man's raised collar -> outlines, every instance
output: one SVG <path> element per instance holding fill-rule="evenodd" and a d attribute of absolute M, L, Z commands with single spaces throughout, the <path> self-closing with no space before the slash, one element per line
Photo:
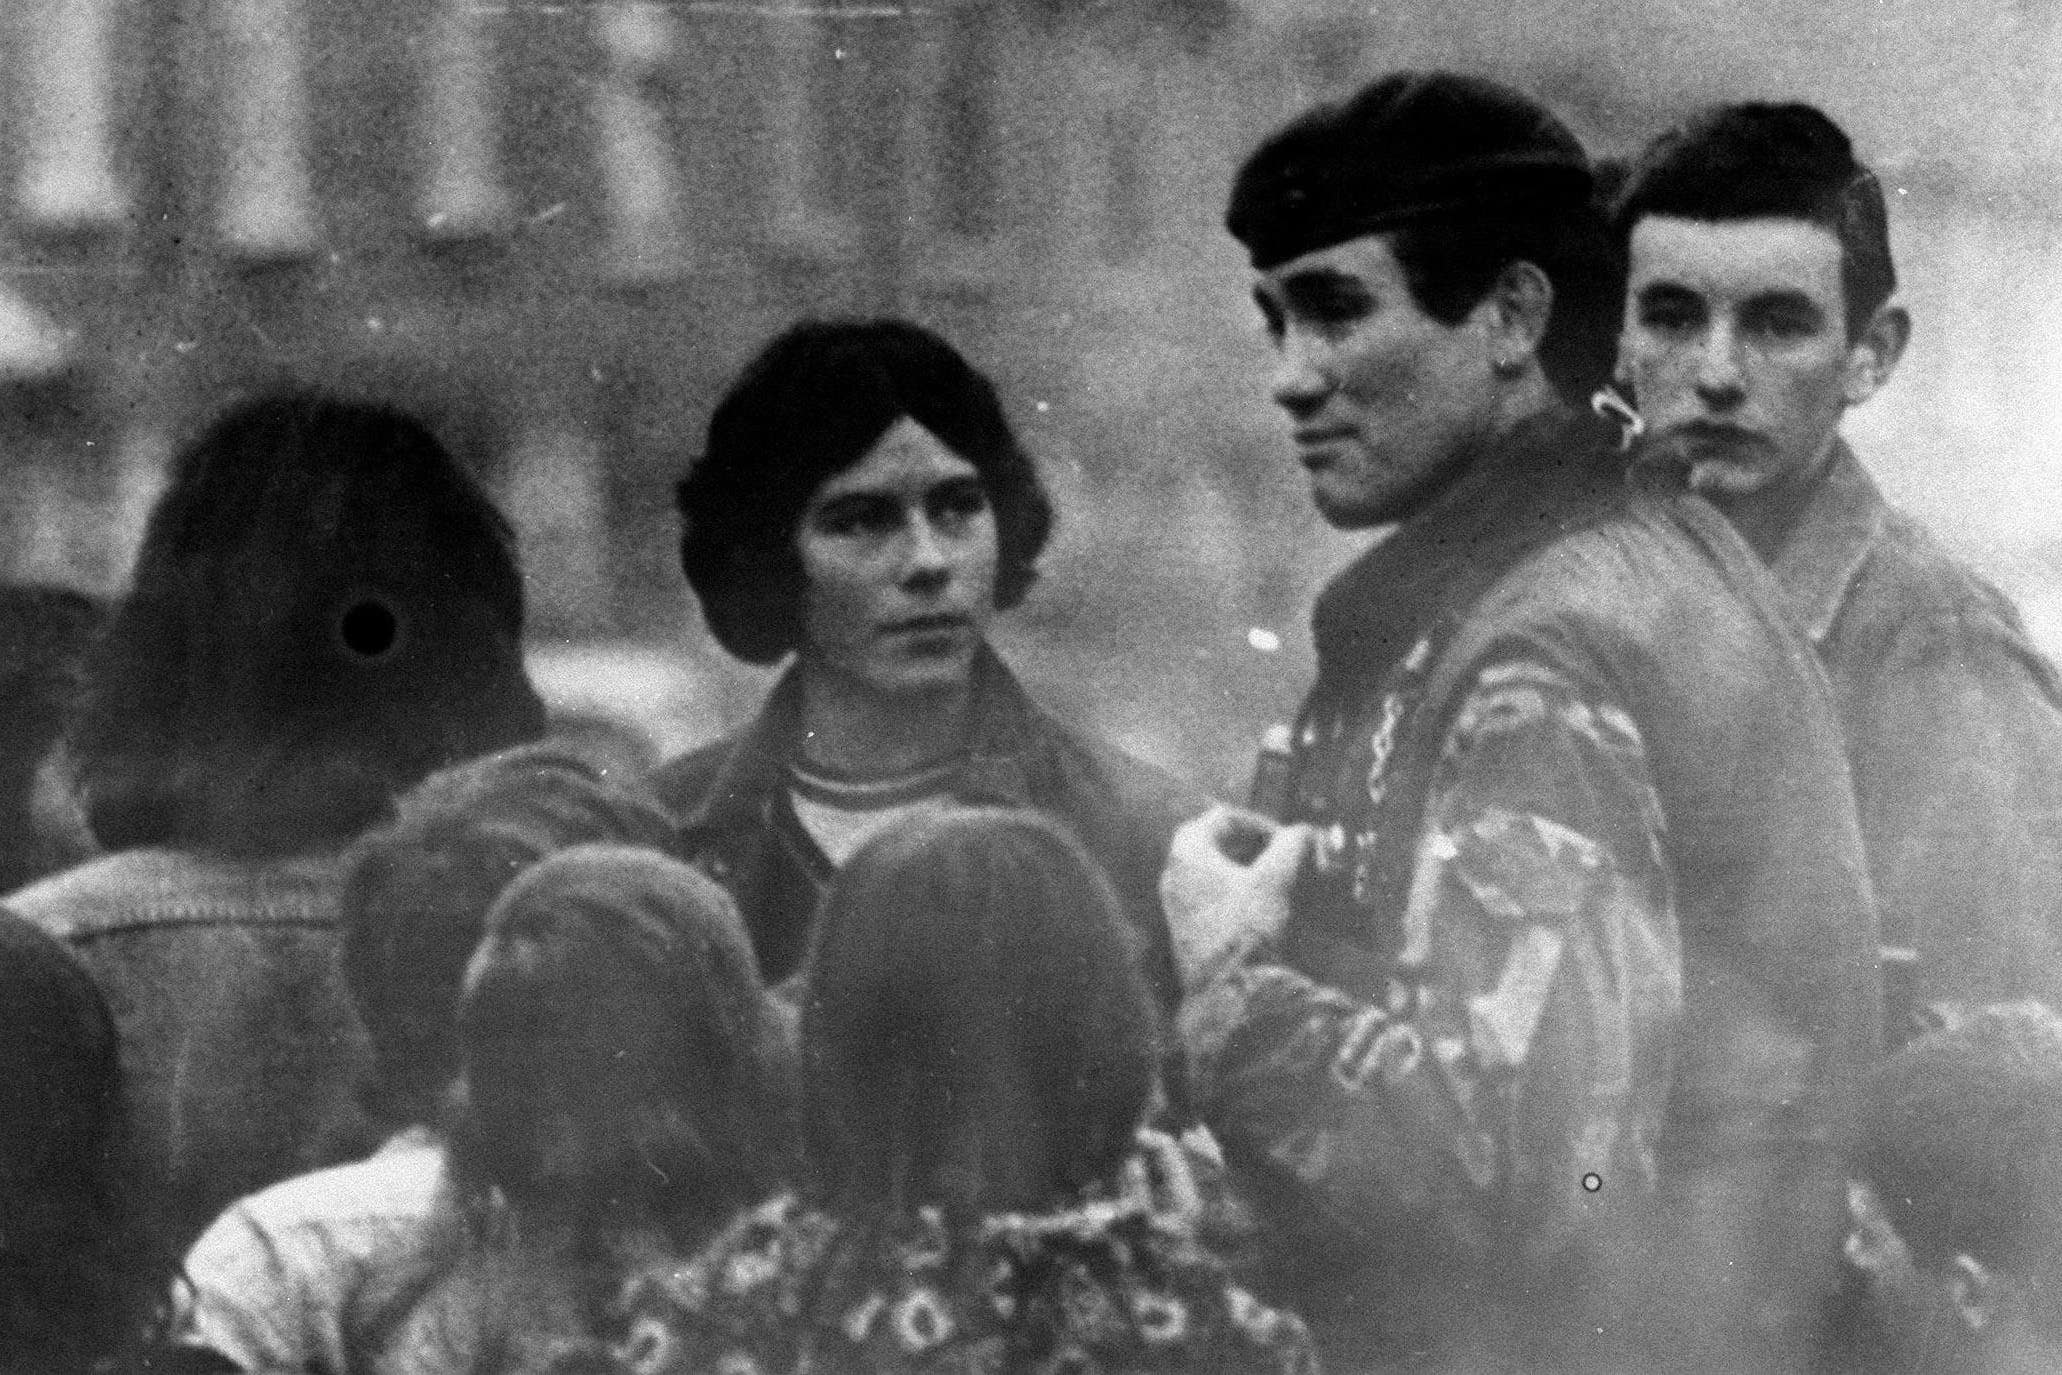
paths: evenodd
<path fill-rule="evenodd" d="M 1625 487 L 1623 465 L 1609 441 L 1609 428 L 1593 417 L 1558 407 L 1524 422 L 1483 449 L 1450 488 L 1350 564 L 1320 593 L 1312 617 L 1321 677 L 1364 677 L 1416 643 L 1435 616 L 1483 578 L 1501 575 L 1516 552 L 1576 527 Z"/>
<path fill-rule="evenodd" d="M 1843 440 L 1836 440 L 1833 458 L 1820 480 L 1811 486 L 1784 542 L 1769 562 L 1795 623 L 1816 648 L 1826 639 L 1887 520 L 1888 507 L 1876 485 Z"/>
<path fill-rule="evenodd" d="M 801 696 L 799 671 L 791 666 L 774 686 L 759 714 L 745 729 L 719 767 L 699 807 L 683 821 L 683 829 L 755 824 L 767 798 L 786 785 L 786 766 L 800 730 Z M 977 795 L 973 799 L 1003 805 L 1027 805 L 1030 796 L 1020 757 L 1032 732 L 1033 707 L 1012 673 L 984 641 L 974 660 L 975 710 L 963 787 Z"/>

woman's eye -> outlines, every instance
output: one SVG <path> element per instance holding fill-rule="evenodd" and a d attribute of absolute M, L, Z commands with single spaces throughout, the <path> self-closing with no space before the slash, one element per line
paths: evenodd
<path fill-rule="evenodd" d="M 970 483 L 963 486 L 955 486 L 936 493 L 929 504 L 932 520 L 940 526 L 951 527 L 963 526 L 978 518 L 990 508 L 985 490 L 977 484 Z"/>
<path fill-rule="evenodd" d="M 900 522 L 900 510 L 894 503 L 864 500 L 834 502 L 820 509 L 811 520 L 813 528 L 824 535 L 843 538 L 876 536 L 892 532 Z"/>

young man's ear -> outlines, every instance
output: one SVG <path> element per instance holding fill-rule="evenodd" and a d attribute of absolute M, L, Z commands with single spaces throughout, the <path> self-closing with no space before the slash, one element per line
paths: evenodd
<path fill-rule="evenodd" d="M 2007 1281 L 1967 1253 L 1956 1254 L 1950 1265 L 1948 1284 L 1953 1305 L 1962 1322 L 1971 1333 L 1981 1333 L 1997 1314 L 2006 1296 Z"/>
<path fill-rule="evenodd" d="M 1491 357 L 1499 372 L 1521 371 L 1525 361 L 1536 355 L 1545 335 L 1553 306 L 1553 285 L 1545 272 L 1533 263 L 1521 260 L 1505 265 L 1477 313 L 1487 331 Z"/>
<path fill-rule="evenodd" d="M 1868 399 L 1890 379 L 1909 341 L 1911 329 L 1909 313 L 1900 305 L 1887 303 L 1879 307 L 1850 348 L 1842 395 L 1848 405 L 1858 404 Z"/>

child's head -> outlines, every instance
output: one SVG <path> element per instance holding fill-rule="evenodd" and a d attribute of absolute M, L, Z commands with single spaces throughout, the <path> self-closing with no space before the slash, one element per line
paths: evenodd
<path fill-rule="evenodd" d="M 2036 1002 L 1984 1009 L 1952 1028 L 1921 1037 L 1880 1065 L 1870 1076 L 1851 1161 L 1853 1224 L 1847 1254 L 1872 1284 L 1878 1316 L 1900 1358 L 1916 1369 L 2051 1369 L 2062 1354 L 2062 1018 Z"/>
<path fill-rule="evenodd" d="M 496 753 L 437 772 L 402 797 L 393 819 L 360 839 L 346 857 L 340 900 L 344 973 L 375 1053 L 367 1106 L 396 1126 L 433 1120 L 458 1069 L 456 1005 L 462 978 L 496 897 L 531 864 L 572 845 L 602 842 L 661 849 L 671 842 L 671 821 L 645 787 L 629 779 L 604 777 L 602 767 L 562 743 L 546 741 Z"/>
<path fill-rule="evenodd" d="M 81 714 L 71 741 L 90 825 L 109 850 L 158 845 L 274 856 L 336 845 L 385 817 L 397 795 L 438 768 L 541 735 L 546 716 L 522 662 L 523 586 L 511 530 L 477 480 L 423 423 L 387 407 L 295 390 L 236 405 L 176 455 L 167 489 L 149 516 L 129 589 L 88 666 Z"/>
<path fill-rule="evenodd" d="M 728 894 L 692 868 L 648 850 L 584 844 L 543 860 L 514 883 L 488 913 L 487 932 L 466 973 L 459 1017 L 468 1103 L 458 1143 L 461 1174 L 475 1184 L 497 1186 L 519 1211 L 580 1225 L 659 1223 L 686 1234 L 714 1226 L 779 1183 L 792 1135 L 792 1054 L 778 1013 L 760 984 L 750 943 Z"/>
<path fill-rule="evenodd" d="M 1159 1052 L 1156 1015 L 1109 881 L 1075 841 L 1049 821 L 1025 812 L 965 809 L 919 820 L 865 845 L 837 876 L 818 922 L 803 1027 L 808 1142 L 818 1183 L 849 1208 L 898 1208 L 930 1201 L 982 1212 L 1035 1207 L 1078 1189 L 1108 1171 L 1125 1154 L 1154 1088 Z"/>

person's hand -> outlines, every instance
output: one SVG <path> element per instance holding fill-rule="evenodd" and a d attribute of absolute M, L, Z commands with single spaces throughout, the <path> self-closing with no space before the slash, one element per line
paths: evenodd
<path fill-rule="evenodd" d="M 1310 831 L 1305 825 L 1282 825 L 1260 814 L 1220 805 L 1183 824 L 1174 833 L 1159 887 L 1174 946 L 1174 956 L 1185 987 L 1194 987 L 1203 981 L 1227 952 L 1240 944 L 1275 937 L 1288 921 L 1291 892 L 1309 843 Z"/>

